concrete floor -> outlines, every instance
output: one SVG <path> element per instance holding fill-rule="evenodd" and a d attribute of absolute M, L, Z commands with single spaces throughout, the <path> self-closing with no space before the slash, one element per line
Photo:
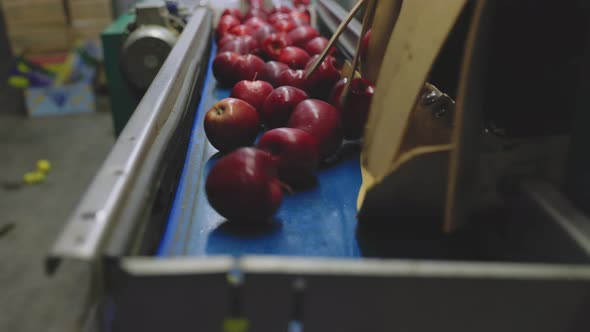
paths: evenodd
<path fill-rule="evenodd" d="M 80 323 L 88 289 L 87 285 L 89 274 L 85 266 L 70 263 L 63 265 L 53 277 L 46 276 L 42 267 L 45 255 L 59 234 L 67 218 L 106 156 L 114 141 L 110 116 L 108 109 L 92 114 L 84 115 L 33 119 L 25 117 L 19 92 L 7 87 L 5 74 L 10 65 L 3 28 L 0 20 L 0 331 L 25 332 L 55 331 L 59 332 L 80 331 Z M 13 183 L 19 182 L 25 172 L 34 170 L 37 159 L 49 159 L 53 165 L 53 170 L 44 184 L 14 188 Z"/>

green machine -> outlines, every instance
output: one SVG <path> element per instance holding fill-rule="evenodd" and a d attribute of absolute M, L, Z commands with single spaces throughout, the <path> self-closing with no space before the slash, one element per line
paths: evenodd
<path fill-rule="evenodd" d="M 121 132 L 175 44 L 185 25 L 186 19 L 191 11 L 190 8 L 179 8 L 176 1 L 149 1 L 136 4 L 133 10 L 122 15 L 102 33 L 102 38 L 105 68 L 110 98 L 110 102 L 115 134 L 117 137 Z"/>

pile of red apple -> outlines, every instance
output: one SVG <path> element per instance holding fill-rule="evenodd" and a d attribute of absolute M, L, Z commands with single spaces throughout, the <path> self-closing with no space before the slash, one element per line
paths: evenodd
<path fill-rule="evenodd" d="M 278 209 L 282 201 L 283 190 L 291 191 L 313 178 L 319 164 L 336 153 L 345 138 L 354 140 L 362 137 L 374 88 L 373 83 L 361 78 L 352 79 L 350 91 L 345 101 L 340 104 L 340 97 L 347 80 L 341 79 L 342 61 L 335 57 L 335 50 L 324 60 L 319 68 L 309 79 L 305 79 L 305 70 L 313 65 L 329 43 L 310 24 L 309 1 L 295 1 L 294 7 L 278 6 L 269 11 L 262 6 L 262 1 L 250 1 L 250 7 L 246 14 L 235 8 L 225 9 L 215 31 L 218 53 L 213 60 L 213 72 L 220 86 L 231 89 L 231 96 L 216 103 L 205 115 L 204 129 L 211 144 L 221 152 L 228 154 L 216 163 L 207 177 L 206 192 L 211 206 L 220 214 L 232 222 L 248 225 L 260 224 L 268 221 Z M 267 130 L 259 137 L 263 129 Z"/>

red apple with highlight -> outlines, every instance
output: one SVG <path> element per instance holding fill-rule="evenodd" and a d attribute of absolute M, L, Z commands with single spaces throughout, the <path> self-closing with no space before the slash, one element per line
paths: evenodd
<path fill-rule="evenodd" d="M 221 152 L 228 152 L 239 147 L 251 145 L 254 143 L 260 127 L 260 117 L 255 108 L 243 100 L 232 98 L 225 98 L 218 102 L 205 114 L 204 121 L 204 129 L 210 143 Z"/>
<path fill-rule="evenodd" d="M 343 137 L 343 130 L 339 112 L 332 106 L 324 101 L 313 99 L 309 99 L 301 102 L 296 106 L 292 113 L 287 125 L 288 127 L 300 129 L 307 132 L 316 138 L 321 159 L 324 159 L 334 154 L 339 148 L 342 143 Z"/>
<path fill-rule="evenodd" d="M 306 26 L 300 26 L 290 31 L 288 35 L 294 45 L 298 47 L 302 48 L 306 47 L 307 43 L 312 39 L 319 36 L 319 32 L 311 26 L 304 25 Z"/>
<path fill-rule="evenodd" d="M 362 78 L 356 78 L 352 80 L 349 92 L 344 104 L 340 103 L 342 92 L 346 83 L 346 78 L 337 82 L 333 89 L 329 99 L 330 103 L 336 107 L 340 112 L 343 125 L 345 138 L 350 139 L 357 139 L 362 137 L 368 117 L 371 103 L 375 87 L 370 81 Z"/>
<path fill-rule="evenodd" d="M 258 111 L 261 109 L 263 103 L 268 95 L 274 90 L 273 86 L 269 83 L 261 80 L 244 80 L 237 83 L 232 89 L 230 97 L 239 99 L 244 101 L 248 103 L 252 106 Z"/>
<path fill-rule="evenodd" d="M 261 136 L 257 145 L 259 149 L 269 152 L 277 160 L 278 173 L 281 180 L 292 186 L 296 186 L 310 181 L 319 164 L 319 156 L 317 140 L 311 135 L 303 130 L 292 128 L 276 128 L 268 131 Z"/>
<path fill-rule="evenodd" d="M 291 115 L 296 105 L 309 97 L 306 92 L 300 89 L 290 86 L 282 86 L 277 88 L 270 93 L 265 100 L 262 107 L 261 112 L 262 117 L 267 129 L 281 127 L 285 126 Z"/>
<path fill-rule="evenodd" d="M 283 49 L 292 44 L 286 33 L 273 33 L 266 37 L 262 45 L 262 49 L 271 59 L 278 60 L 280 56 Z"/>
<path fill-rule="evenodd" d="M 278 77 L 278 86 L 292 86 L 300 89 L 306 92 L 310 94 L 313 87 L 313 82 L 309 79 L 305 78 L 305 71 L 301 69 L 289 69 L 281 72 Z"/>
<path fill-rule="evenodd" d="M 209 203 L 212 208 L 231 223 L 244 227 L 254 227 L 267 224 L 279 208 L 282 201 L 282 191 L 281 184 L 276 177 L 276 162 L 269 153 L 255 148 L 247 147 L 236 150 L 219 160 L 212 168 L 207 177 L 205 189 Z"/>
<path fill-rule="evenodd" d="M 268 61 L 262 70 L 259 75 L 259 79 L 265 81 L 269 83 L 274 87 L 279 87 L 279 76 L 281 73 L 289 68 L 287 65 L 277 61 Z"/>
<path fill-rule="evenodd" d="M 306 51 L 298 47 L 292 46 L 287 46 L 281 50 L 279 55 L 278 60 L 286 64 L 290 67 L 294 69 L 303 69 L 306 65 L 310 59 L 310 57 Z"/>

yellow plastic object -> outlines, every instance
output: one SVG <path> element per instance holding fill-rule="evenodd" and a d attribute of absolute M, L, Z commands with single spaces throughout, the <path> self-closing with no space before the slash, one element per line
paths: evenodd
<path fill-rule="evenodd" d="M 31 70 L 29 66 L 24 63 L 21 62 L 17 64 L 17 70 L 23 73 L 27 73 L 31 72 Z"/>
<path fill-rule="evenodd" d="M 41 172 L 45 174 L 46 174 L 50 172 L 52 167 L 50 162 L 47 160 L 41 159 L 43 160 L 38 160 L 36 165 L 37 167 L 37 171 Z"/>
<path fill-rule="evenodd" d="M 249 324 L 248 320 L 244 319 L 236 318 L 229 318 L 224 320 L 223 327 L 223 332 L 247 332 L 249 329 Z"/>
<path fill-rule="evenodd" d="M 29 86 L 29 82 L 28 78 L 22 76 L 14 75 L 9 77 L 8 82 L 10 86 L 23 89 L 28 87 Z"/>
<path fill-rule="evenodd" d="M 37 171 L 38 172 L 29 172 L 24 174 L 23 179 L 25 183 L 30 185 L 35 184 L 42 183 L 45 179 L 45 174 Z"/>

